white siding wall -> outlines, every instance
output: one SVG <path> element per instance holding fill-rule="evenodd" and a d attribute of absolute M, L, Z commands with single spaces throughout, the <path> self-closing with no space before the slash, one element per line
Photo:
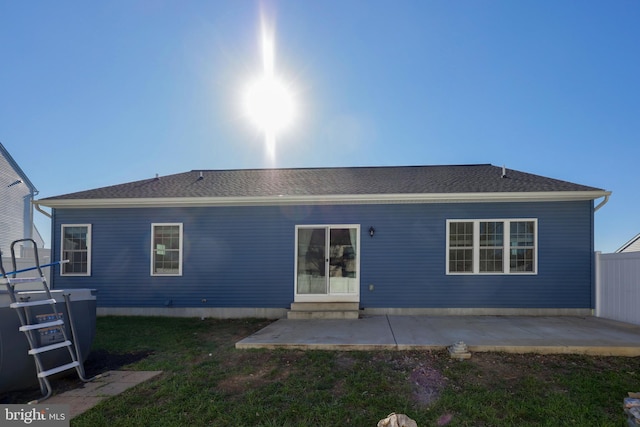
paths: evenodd
<path fill-rule="evenodd" d="M 640 252 L 630 252 L 628 253 L 620 253 L 606 254 L 596 253 L 597 282 L 596 287 L 596 316 L 640 325 Z"/>
<path fill-rule="evenodd" d="M 31 227 L 30 218 L 31 209 L 30 202 L 31 193 L 28 187 L 25 183 L 21 183 L 11 186 L 9 186 L 20 178 L 9 162 L 0 153 L 0 249 L 5 256 L 10 255 L 9 251 L 9 247 L 12 241 L 29 236 Z M 20 255 L 20 249 L 16 247 L 16 254 Z"/>
<path fill-rule="evenodd" d="M 640 250 L 640 239 L 638 239 L 630 245 L 623 250 L 622 253 L 635 252 L 639 252 Z"/>

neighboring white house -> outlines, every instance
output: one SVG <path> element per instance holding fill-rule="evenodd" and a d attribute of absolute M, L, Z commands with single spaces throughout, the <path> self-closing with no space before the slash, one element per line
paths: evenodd
<path fill-rule="evenodd" d="M 13 241 L 25 238 L 31 238 L 36 242 L 39 249 L 44 247 L 44 241 L 33 222 L 34 209 L 31 202 L 38 193 L 37 189 L 0 142 L 0 249 L 5 260 L 10 256 L 10 246 Z M 32 253 L 32 245 L 27 244 L 16 249 L 16 257 L 25 258 L 30 258 Z M 42 262 L 48 260 L 49 256 L 48 250 L 38 250 Z M 5 268 L 9 268 L 9 264 L 5 264 Z"/>
<path fill-rule="evenodd" d="M 618 249 L 614 252 L 616 253 L 639 252 L 640 250 L 640 234 L 638 234 L 623 245 Z"/>

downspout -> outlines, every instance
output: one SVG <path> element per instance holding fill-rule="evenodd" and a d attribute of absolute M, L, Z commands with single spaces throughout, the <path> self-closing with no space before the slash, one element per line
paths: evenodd
<path fill-rule="evenodd" d="M 604 199 L 594 208 L 594 213 L 596 212 L 607 203 L 611 194 L 611 192 L 608 192 L 608 193 L 604 195 Z"/>
<path fill-rule="evenodd" d="M 32 203 L 36 210 L 38 211 L 47 217 L 51 219 L 52 217 L 52 215 L 48 212 L 44 211 L 40 206 L 40 205 L 37 201 L 33 200 Z"/>
<path fill-rule="evenodd" d="M 594 284 L 595 310 L 591 313 L 600 318 L 601 312 L 601 291 L 602 285 L 600 277 L 601 273 L 601 252 L 597 251 L 594 255 L 594 265 L 593 269 L 594 273 Z M 604 196 L 604 198 L 598 205 L 594 207 L 594 214 L 608 202 L 611 192 L 607 192 Z M 592 220 L 593 222 L 593 215 Z"/>
<path fill-rule="evenodd" d="M 30 188 L 31 205 L 32 209 L 31 207 L 29 214 L 30 218 L 30 227 L 28 231 L 28 238 L 29 238 L 33 239 L 34 221 L 34 217 L 33 206 L 35 198 L 35 196 L 39 194 L 38 190 L 34 188 Z"/>
<path fill-rule="evenodd" d="M 602 282 L 601 277 L 601 251 L 596 251 L 595 254 L 595 313 L 595 317 L 601 317 L 602 310 L 601 305 Z"/>

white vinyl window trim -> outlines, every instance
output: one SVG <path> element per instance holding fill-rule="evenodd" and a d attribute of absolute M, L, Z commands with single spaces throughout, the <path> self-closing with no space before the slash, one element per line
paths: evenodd
<path fill-rule="evenodd" d="M 62 224 L 60 238 L 60 260 L 64 262 L 60 265 L 60 276 L 91 276 L 92 228 L 91 224 Z M 72 234 L 66 239 L 69 231 Z M 80 244 L 80 247 L 75 246 Z"/>
<path fill-rule="evenodd" d="M 446 220 L 446 260 L 445 265 L 446 275 L 538 275 L 538 220 L 535 218 L 511 218 L 509 219 L 450 219 Z M 501 222 L 504 224 L 503 231 L 503 272 L 484 272 L 480 271 L 480 223 L 488 223 L 490 222 Z M 464 272 L 450 271 L 450 250 L 457 247 L 450 247 L 450 224 L 455 223 L 465 223 L 473 223 L 473 237 L 472 254 L 473 258 L 472 267 L 472 271 Z M 527 248 L 533 251 L 532 271 L 511 271 L 510 265 L 512 251 L 525 249 L 523 246 L 511 245 L 511 225 L 515 225 L 520 222 L 529 222 L 533 223 L 533 246 Z"/>
<path fill-rule="evenodd" d="M 182 276 L 183 260 L 183 223 L 152 223 L 151 226 L 150 269 L 151 276 Z M 177 229 L 177 243 L 171 238 L 164 237 L 156 240 L 156 229 L 162 228 L 169 229 Z"/>

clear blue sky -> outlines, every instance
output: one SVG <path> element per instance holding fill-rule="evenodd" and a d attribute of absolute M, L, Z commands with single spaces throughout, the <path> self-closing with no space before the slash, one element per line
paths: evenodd
<path fill-rule="evenodd" d="M 596 249 L 610 253 L 640 231 L 640 0 L 373 1 L 369 0 L 278 1 L 212 0 L 194 1 L 129 0 L 111 1 L 0 1 L 0 140 L 45 197 L 196 169 L 489 163 L 614 191 L 609 203 L 596 214 Z M 276 72 L 295 88 L 301 115 L 293 128 L 278 137 L 275 163 L 266 157 L 263 138 L 247 121 L 240 108 L 240 93 L 245 83 L 262 69 L 259 39 L 261 13 L 275 24 Z M 41 217 L 38 226 L 48 238 L 49 230 Z"/>

